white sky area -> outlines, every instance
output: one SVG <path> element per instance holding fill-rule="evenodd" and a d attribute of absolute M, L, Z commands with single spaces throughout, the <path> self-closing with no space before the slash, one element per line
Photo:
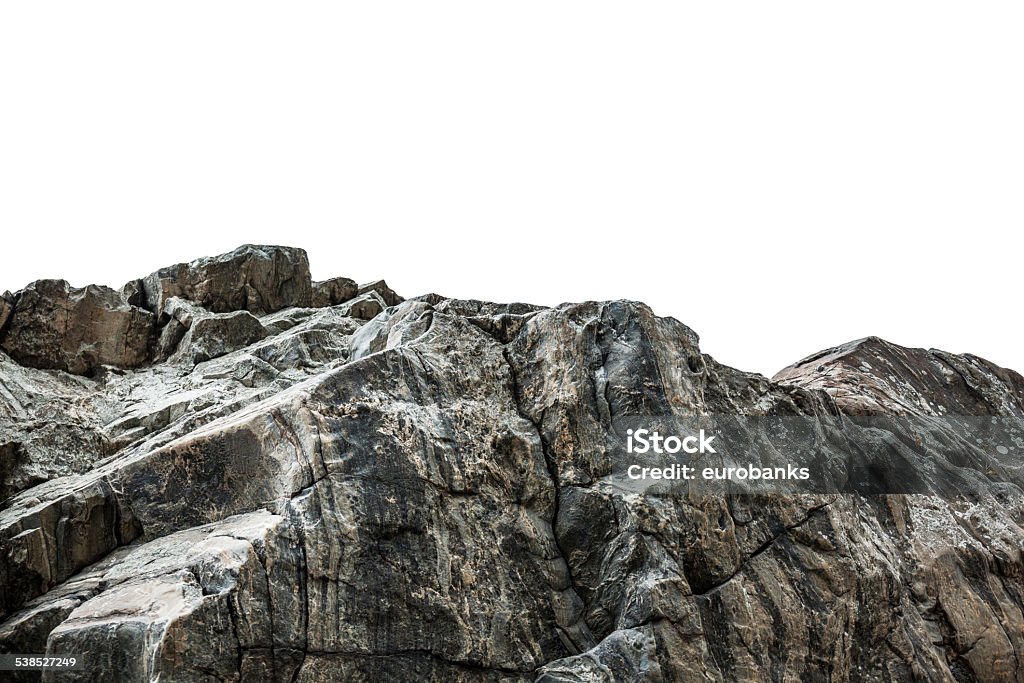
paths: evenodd
<path fill-rule="evenodd" d="M 405 297 L 434 290 L 447 296 L 548 304 L 591 299 L 636 298 L 696 329 L 704 351 L 733 366 L 768 374 L 818 349 L 873 334 L 904 345 L 970 352 L 1023 371 L 1020 233 L 1024 218 L 1024 5 L 1012 2 L 642 2 L 474 2 L 340 2 L 3 3 L 0 17 L 0 291 L 47 276 L 116 286 L 167 264 L 223 252 L 247 242 L 297 245 L 309 250 L 314 277 L 384 278 Z"/>

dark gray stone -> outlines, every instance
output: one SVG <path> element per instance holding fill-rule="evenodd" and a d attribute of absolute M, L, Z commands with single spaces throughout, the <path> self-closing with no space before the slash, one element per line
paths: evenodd
<path fill-rule="evenodd" d="M 83 288 L 73 288 L 64 280 L 39 280 L 17 293 L 14 312 L 9 315 L 1 346 L 6 353 L 23 365 L 35 368 L 63 370 L 75 374 L 90 374 L 104 364 L 124 368 L 136 367 L 146 362 L 153 333 L 154 317 L 146 310 L 130 305 L 113 289 L 93 285 Z"/>
<path fill-rule="evenodd" d="M 361 295 L 376 291 L 380 296 L 387 306 L 395 306 L 405 300 L 391 289 L 384 280 L 380 280 L 358 286 L 357 294 Z"/>
<path fill-rule="evenodd" d="M 389 303 L 380 287 L 318 309 L 316 299 L 269 313 L 269 295 L 239 301 L 224 293 L 217 265 L 198 281 L 216 284 L 161 297 L 162 328 L 152 364 L 88 379 L 26 367 L 0 355 L 0 469 L 13 496 L 0 507 L 0 650 L 86 653 L 91 668 L 42 680 L 207 681 L 415 681 L 580 683 L 594 681 L 1017 681 L 1024 653 L 1024 596 L 1020 547 L 1024 547 L 1024 476 L 1013 453 L 999 456 L 984 441 L 951 437 L 942 421 L 955 413 L 1004 423 L 1008 434 L 1024 435 L 1024 379 L 980 358 L 898 347 L 873 337 L 820 353 L 768 378 L 723 366 L 701 352 L 695 332 L 632 301 L 568 304 L 554 308 L 425 297 Z M 882 453 L 876 479 L 894 491 L 904 476 L 916 477 L 917 494 L 832 492 L 711 495 L 698 489 L 628 490 L 614 476 L 622 420 L 665 414 L 707 419 L 797 417 L 820 421 L 817 446 L 823 467 L 849 462 L 845 448 Z M 57 327 L 61 308 L 35 306 L 35 325 Z M 949 491 L 952 479 L 975 484 L 969 496 Z M 905 428 L 907 417 L 932 430 L 923 436 Z M 247 312 L 258 298 L 262 318 Z M 832 439 L 837 423 L 848 441 Z"/>
<path fill-rule="evenodd" d="M 168 359 L 173 363 L 184 362 L 192 365 L 222 356 L 260 341 L 267 336 L 267 332 L 258 319 L 246 310 L 228 313 L 207 315 L 194 320 L 184 333 L 177 345 L 177 351 Z"/>
<path fill-rule="evenodd" d="M 164 268 L 142 279 L 148 309 L 160 313 L 169 297 L 180 297 L 194 302 L 216 313 L 245 310 L 258 314 L 270 313 L 292 306 L 310 306 L 312 301 L 312 288 L 307 254 L 301 249 L 275 246 L 245 245 L 229 253 Z"/>
<path fill-rule="evenodd" d="M 344 303 L 354 298 L 360 293 L 357 283 L 349 278 L 338 277 L 332 279 L 313 283 L 312 306 L 317 307 L 323 307 L 332 306 Z"/>
<path fill-rule="evenodd" d="M 0 297 L 0 338 L 2 338 L 3 333 L 10 318 L 14 311 L 14 306 L 15 302 L 14 297 L 10 292 L 4 292 Z"/>

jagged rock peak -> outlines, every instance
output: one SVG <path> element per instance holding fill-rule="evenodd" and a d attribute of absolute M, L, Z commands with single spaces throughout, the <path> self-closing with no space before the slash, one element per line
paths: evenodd
<path fill-rule="evenodd" d="M 173 301 L 192 303 L 199 312 L 189 318 L 203 319 L 201 327 L 219 337 L 196 353 L 185 352 L 179 356 L 202 358 L 234 347 L 221 341 L 230 338 L 252 341 L 259 336 L 258 322 L 240 314 L 229 319 L 209 317 L 240 312 L 263 316 L 290 308 L 327 307 L 350 303 L 363 317 L 372 317 L 381 309 L 404 301 L 382 279 L 360 286 L 348 278 L 339 277 L 317 283 L 311 280 L 307 253 L 298 247 L 246 244 L 228 253 L 164 267 L 145 277 L 128 282 L 118 291 L 98 284 L 76 289 L 63 280 L 38 280 L 16 294 L 0 296 L 0 348 L 18 362 L 29 367 L 67 371 L 72 374 L 91 375 L 104 365 L 126 370 L 174 355 L 189 326 L 172 313 L 182 308 Z M 245 324 L 244 332 L 233 330 L 232 320 Z M 200 335 L 198 329 L 186 342 Z"/>
<path fill-rule="evenodd" d="M 142 291 L 147 307 L 155 313 L 161 311 L 166 300 L 174 296 L 190 300 L 216 313 L 245 310 L 258 314 L 267 314 L 289 307 L 309 307 L 312 302 L 312 287 L 307 254 L 303 249 L 280 246 L 244 245 L 229 253 L 165 267 L 142 279 Z"/>
<path fill-rule="evenodd" d="M 844 411 L 853 414 L 885 413 L 943 415 L 1024 415 L 1024 378 L 1015 371 L 1000 367 L 982 358 L 970 354 L 958 355 L 934 349 L 908 348 L 871 336 L 818 352 L 778 372 L 773 378 L 776 382 L 827 391 Z"/>

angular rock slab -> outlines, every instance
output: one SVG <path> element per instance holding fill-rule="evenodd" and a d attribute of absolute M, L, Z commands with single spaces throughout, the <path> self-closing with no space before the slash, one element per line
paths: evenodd
<path fill-rule="evenodd" d="M 148 311 L 128 304 L 118 292 L 109 288 L 92 285 L 84 288 L 73 288 L 64 280 L 39 280 L 17 293 L 15 307 L 0 342 L 0 347 L 18 363 L 33 368 L 62 370 L 79 375 L 91 374 L 102 365 L 131 368 L 141 365 L 147 360 L 154 327 L 154 317 Z"/>
<path fill-rule="evenodd" d="M 246 310 L 259 315 L 275 312 L 293 306 L 306 307 L 312 304 L 312 288 L 308 259 L 304 249 L 274 246 L 244 245 L 230 253 L 179 264 L 162 269 L 142 279 L 142 287 L 148 308 L 153 311 L 162 311 L 167 300 L 175 296 L 190 300 L 216 313 Z"/>
<path fill-rule="evenodd" d="M 289 680 L 298 664 L 296 654 L 305 648 L 304 631 L 305 612 L 301 597 L 292 591 L 304 567 L 295 539 L 286 537 L 281 518 L 262 511 L 227 519 L 219 523 L 178 533 L 130 549 L 92 573 L 96 582 L 49 635 L 46 646 L 48 653 L 87 652 L 87 668 L 76 673 L 45 674 L 43 680 L 67 681 L 138 680 L 186 681 L 197 680 Z"/>
<path fill-rule="evenodd" d="M 312 307 L 328 307 L 343 303 L 353 298 L 359 294 L 359 287 L 356 282 L 348 278 L 339 277 L 313 283 Z"/>

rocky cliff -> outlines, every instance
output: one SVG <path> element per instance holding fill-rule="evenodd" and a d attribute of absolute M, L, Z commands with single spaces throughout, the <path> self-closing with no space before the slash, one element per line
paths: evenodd
<path fill-rule="evenodd" d="M 1024 378 L 979 358 L 899 347 L 873 338 L 828 350 L 781 371 L 773 380 L 721 366 L 699 349 L 697 335 L 681 323 L 626 300 L 545 307 L 448 299 L 434 294 L 403 300 L 382 281 L 362 286 L 344 278 L 312 283 L 304 251 L 248 245 L 226 255 L 165 268 L 116 290 L 41 280 L 0 301 L 0 652 L 83 654 L 87 666 L 78 671 L 5 673 L 11 680 L 98 681 L 504 681 L 1020 681 L 1024 656 L 1022 559 Z M 623 421 L 664 418 L 743 419 L 747 458 L 776 460 L 772 419 L 811 423 L 818 485 L 799 492 L 768 488 L 714 494 L 695 485 L 630 489 L 621 479 Z"/>

